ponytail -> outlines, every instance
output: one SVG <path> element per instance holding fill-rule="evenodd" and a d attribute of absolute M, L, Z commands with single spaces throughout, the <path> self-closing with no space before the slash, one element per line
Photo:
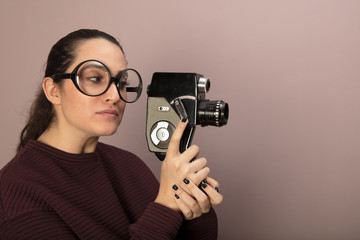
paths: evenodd
<path fill-rule="evenodd" d="M 31 139 L 36 139 L 47 129 L 54 117 L 54 113 L 53 109 L 52 104 L 46 97 L 41 87 L 39 90 L 35 100 L 32 105 L 29 113 L 29 117 L 27 122 L 21 133 L 19 142 L 17 148 L 17 152 L 26 145 L 27 142 Z"/>

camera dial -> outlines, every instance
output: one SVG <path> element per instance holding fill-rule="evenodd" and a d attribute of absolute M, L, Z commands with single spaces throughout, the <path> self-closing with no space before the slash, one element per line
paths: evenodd
<path fill-rule="evenodd" d="M 155 145 L 159 148 L 163 149 L 167 149 L 168 145 L 170 141 L 170 138 L 175 130 L 175 126 L 170 123 L 166 121 L 160 121 L 153 125 L 153 126 L 151 130 L 151 139 L 154 145 Z"/>

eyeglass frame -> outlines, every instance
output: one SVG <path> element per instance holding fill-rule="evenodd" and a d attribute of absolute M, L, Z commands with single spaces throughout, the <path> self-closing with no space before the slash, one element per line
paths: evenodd
<path fill-rule="evenodd" d="M 60 79 L 71 79 L 73 83 L 78 90 L 85 95 L 92 97 L 100 96 L 101 95 L 105 93 L 110 87 L 113 82 L 114 82 L 117 90 L 121 99 L 127 103 L 133 103 L 137 101 L 140 97 L 142 93 L 143 84 L 141 76 L 138 72 L 138 71 L 132 68 L 127 68 L 123 70 L 119 73 L 118 77 L 115 77 L 111 76 L 111 72 L 105 64 L 98 60 L 92 59 L 88 60 L 86 60 L 78 64 L 71 73 L 57 74 L 53 78 Z M 110 80 L 109 78 L 109 83 L 105 90 L 102 93 L 94 95 L 88 94 L 83 91 L 79 86 L 76 80 L 77 74 L 78 71 L 81 66 L 87 62 L 91 62 L 89 61 L 94 61 L 99 63 L 105 67 L 105 69 L 109 74 Z M 138 75 L 139 79 L 139 87 L 128 87 L 126 88 L 126 92 L 138 92 L 138 94 L 135 100 L 131 101 L 128 101 L 124 99 L 121 95 L 119 87 L 120 80 L 124 73 L 125 73 L 130 70 L 133 71 Z M 137 91 L 137 89 L 141 90 Z"/>

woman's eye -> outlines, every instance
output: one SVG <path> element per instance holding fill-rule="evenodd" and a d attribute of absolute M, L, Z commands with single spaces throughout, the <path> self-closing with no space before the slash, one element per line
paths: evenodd
<path fill-rule="evenodd" d="M 129 83 L 126 81 L 120 81 L 119 84 L 120 89 L 123 89 L 127 86 L 129 86 Z"/>
<path fill-rule="evenodd" d="M 93 82 L 100 82 L 102 79 L 102 77 L 98 76 L 92 76 L 94 77 L 90 77 L 87 79 Z"/>

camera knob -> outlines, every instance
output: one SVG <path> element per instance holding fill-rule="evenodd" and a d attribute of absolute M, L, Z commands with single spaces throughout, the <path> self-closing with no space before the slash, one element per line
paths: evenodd
<path fill-rule="evenodd" d="M 210 87 L 210 80 L 206 78 L 202 77 L 200 77 L 198 81 L 198 91 L 201 93 L 207 93 L 209 91 Z"/>
<path fill-rule="evenodd" d="M 167 148 L 170 141 L 170 137 L 171 137 L 173 132 L 175 131 L 175 127 L 170 122 L 164 121 L 160 121 L 153 125 L 153 126 L 151 129 L 151 139 L 154 145 L 158 147 L 158 148 L 165 149 Z"/>
<path fill-rule="evenodd" d="M 159 139 L 161 141 L 167 141 L 169 139 L 169 135 L 170 135 L 168 130 L 165 128 L 159 128 L 156 133 L 157 139 Z"/>

